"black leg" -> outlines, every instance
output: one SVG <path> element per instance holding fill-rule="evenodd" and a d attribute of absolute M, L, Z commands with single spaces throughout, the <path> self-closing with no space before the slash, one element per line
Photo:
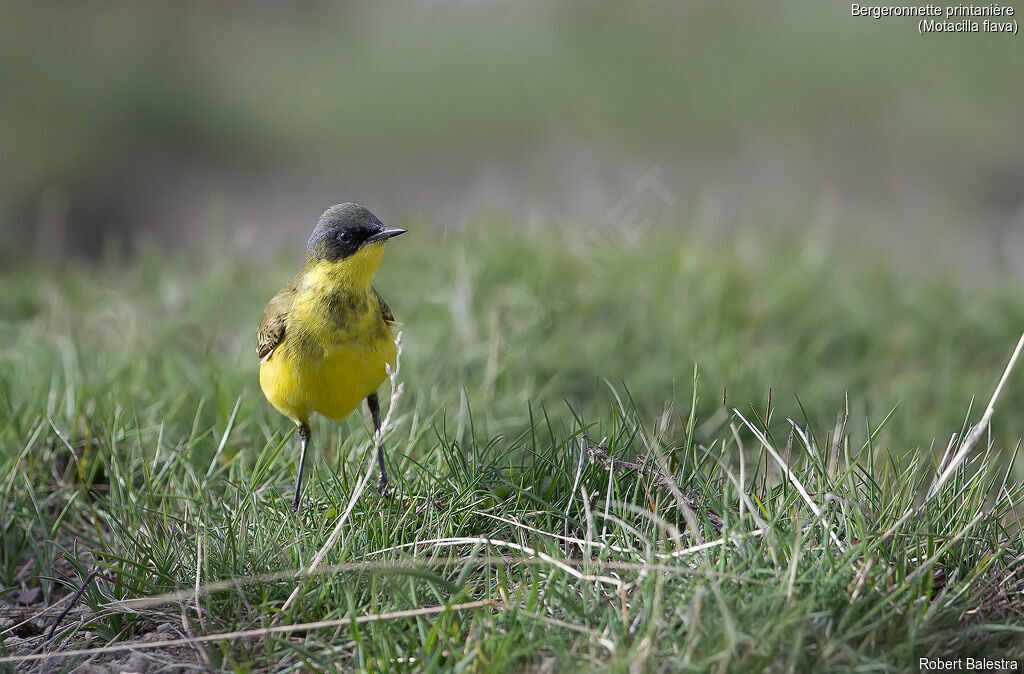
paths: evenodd
<path fill-rule="evenodd" d="M 378 483 L 378 490 L 381 494 L 386 495 L 388 491 L 389 487 L 385 464 L 384 447 L 383 438 L 380 433 L 381 429 L 381 423 L 378 397 L 375 392 L 366 398 L 367 404 L 370 411 L 373 423 L 379 469 L 380 475 Z"/>
<path fill-rule="evenodd" d="M 305 459 L 311 435 L 309 427 L 306 423 L 301 423 L 298 428 L 301 447 L 300 461 L 292 506 L 292 511 L 297 512 L 300 506 L 301 490 Z"/>

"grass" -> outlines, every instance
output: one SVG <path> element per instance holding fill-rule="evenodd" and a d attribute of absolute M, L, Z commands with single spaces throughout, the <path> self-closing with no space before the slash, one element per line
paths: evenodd
<path fill-rule="evenodd" d="M 0 497 L 3 515 L 0 543 L 0 658 L 59 653 L 57 660 L 5 662 L 8 668 L 104 664 L 152 671 L 169 663 L 235 671 L 405 671 L 598 670 L 707 671 L 908 670 L 922 657 L 1022 658 L 1020 475 L 1015 459 L 1024 386 L 1011 373 L 989 433 L 938 492 L 928 497 L 952 434 L 961 439 L 996 383 L 1024 320 L 1024 297 L 1008 290 L 964 286 L 930 274 L 909 275 L 829 254 L 818 258 L 762 241 L 756 251 L 698 242 L 666 229 L 634 244 L 552 227 L 518 229 L 482 218 L 474 228 L 434 239 L 421 226 L 390 248 L 377 285 L 403 322 L 402 395 L 392 402 L 388 460 L 398 493 L 386 501 L 371 490 L 368 421 L 358 413 L 340 425 L 316 423 L 305 507 L 297 518 L 288 509 L 297 460 L 296 438 L 258 391 L 253 341 L 262 304 L 297 265 L 294 254 L 258 263 L 236 254 L 227 240 L 189 258 L 156 251 L 55 269 L 29 264 L 4 276 L 0 298 Z M 133 649 L 73 655 L 73 651 L 121 644 Z M 46 631 L 70 605 L 48 642 Z"/>

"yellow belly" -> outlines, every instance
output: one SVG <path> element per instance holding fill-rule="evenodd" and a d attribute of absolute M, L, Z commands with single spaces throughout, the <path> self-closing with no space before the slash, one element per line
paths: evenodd
<path fill-rule="evenodd" d="M 396 350 L 389 331 L 385 334 L 376 334 L 363 340 L 352 340 L 350 335 L 342 342 L 320 336 L 319 341 L 328 343 L 326 347 L 311 348 L 293 335 L 286 335 L 285 340 L 260 366 L 260 385 L 269 402 L 280 411 L 297 423 L 307 423 L 312 411 L 333 419 L 342 419 L 355 409 L 364 399 L 375 391 L 387 376 L 385 365 L 395 363 Z"/>

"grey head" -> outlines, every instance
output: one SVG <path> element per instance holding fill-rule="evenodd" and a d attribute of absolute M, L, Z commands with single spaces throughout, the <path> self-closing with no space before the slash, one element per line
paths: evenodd
<path fill-rule="evenodd" d="M 370 210 L 351 202 L 333 205 L 321 215 L 307 245 L 307 258 L 335 261 L 349 257 L 363 246 L 382 242 L 406 232 L 405 229 L 386 227 Z"/>

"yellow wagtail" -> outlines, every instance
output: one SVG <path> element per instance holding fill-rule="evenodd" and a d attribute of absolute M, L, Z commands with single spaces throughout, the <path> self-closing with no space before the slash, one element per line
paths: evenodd
<path fill-rule="evenodd" d="M 380 428 L 380 412 L 376 389 L 387 376 L 386 365 L 395 365 L 396 348 L 390 326 L 395 322 L 389 306 L 371 285 L 372 276 L 380 264 L 386 241 L 407 231 L 384 226 L 370 211 L 352 202 L 331 206 L 319 219 L 307 245 L 306 260 L 302 269 L 269 301 L 259 327 L 257 349 L 260 360 L 260 385 L 268 401 L 297 425 L 302 446 L 292 509 L 298 511 L 305 458 L 311 436 L 309 422 L 312 411 L 337 421 L 345 417 L 366 399 L 378 441 L 376 449 L 380 473 L 378 488 L 385 494 L 388 486 Z"/>

